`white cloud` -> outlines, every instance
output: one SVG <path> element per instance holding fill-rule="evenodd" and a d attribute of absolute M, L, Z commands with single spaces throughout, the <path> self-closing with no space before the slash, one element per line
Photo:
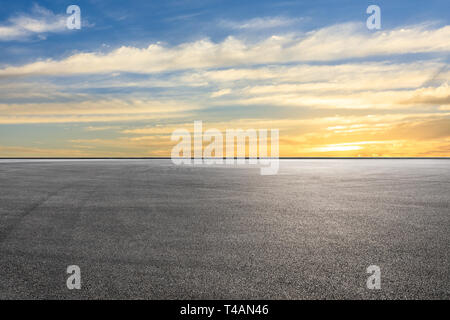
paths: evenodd
<path fill-rule="evenodd" d="M 276 28 L 289 26 L 304 20 L 303 18 L 299 18 L 295 19 L 286 17 L 258 17 L 245 21 L 241 22 L 233 21 L 222 21 L 221 24 L 225 27 L 234 29 L 251 30 L 258 30 Z"/>
<path fill-rule="evenodd" d="M 392 114 L 405 114 L 409 108 L 419 108 L 425 113 L 435 110 L 435 115 L 448 116 L 447 107 L 450 102 L 450 88 L 446 80 L 435 86 L 424 86 L 428 79 L 435 76 L 437 70 L 442 70 L 443 62 L 425 60 L 411 63 L 377 62 L 360 62 L 332 65 L 311 65 L 305 64 L 282 66 L 265 66 L 211 70 L 190 70 L 175 74 L 160 81 L 159 75 L 155 75 L 148 79 L 130 81 L 126 78 L 116 77 L 109 82 L 99 84 L 96 77 L 84 76 L 67 86 L 67 82 L 44 82 L 41 77 L 23 82 L 24 77 L 17 77 L 4 81 L 0 81 L 0 95 L 4 101 L 0 106 L 0 123 L 80 122 L 111 121 L 127 121 L 163 118 L 182 118 L 192 116 L 199 109 L 218 108 L 224 110 L 229 106 L 253 106 L 264 105 L 276 107 L 289 107 L 294 113 L 297 108 L 304 108 L 302 115 L 306 117 L 308 113 L 314 114 L 313 108 L 321 110 L 321 115 L 336 115 L 336 109 L 358 109 L 357 114 L 369 115 L 374 111 L 383 109 Z M 83 89 L 108 88 L 129 88 L 129 91 L 114 94 L 84 93 Z M 161 88 L 157 96 L 150 90 L 146 92 L 140 89 L 168 83 L 169 88 Z M 140 91 L 134 92 L 130 85 L 136 86 Z M 205 86 L 195 86 L 202 82 Z"/>
<path fill-rule="evenodd" d="M 42 37 L 47 33 L 63 32 L 66 28 L 66 16 L 54 14 L 53 12 L 37 5 L 34 5 L 31 11 L 31 14 L 22 14 L 11 17 L 6 23 L 0 25 L 0 41 L 19 40 L 23 40 L 35 35 Z"/>
<path fill-rule="evenodd" d="M 268 105 L 298 107 L 311 107 L 331 109 L 334 108 L 346 109 L 344 108 L 373 110 L 382 109 L 397 111 L 404 109 L 408 109 L 412 106 L 420 106 L 424 111 L 437 105 L 448 105 L 450 102 L 450 88 L 447 83 L 443 83 L 442 85 L 436 88 L 424 88 L 404 90 L 362 91 L 351 91 L 349 87 L 347 92 L 342 92 L 338 90 L 322 89 L 315 90 L 311 89 L 303 91 L 299 90 L 296 86 L 271 86 L 251 88 L 243 92 L 242 97 L 234 100 L 222 101 L 223 106 L 232 103 L 242 105 L 259 105 L 261 104 Z"/>
<path fill-rule="evenodd" d="M 222 97 L 220 96 L 226 95 L 231 93 L 231 89 L 227 88 L 226 89 L 222 89 L 218 91 L 212 93 L 211 96 L 213 98 Z"/>
<path fill-rule="evenodd" d="M 11 123 L 56 123 L 79 122 L 131 121 L 133 120 L 166 119 L 189 115 L 194 110 L 200 107 L 173 100 L 167 100 L 133 99 L 117 99 L 92 100 L 80 102 L 73 101 L 62 103 L 34 103 L 0 104 L 0 123 L 4 124 Z"/>
<path fill-rule="evenodd" d="M 301 35 L 273 36 L 259 42 L 252 43 L 241 40 L 231 36 L 219 43 L 215 43 L 207 39 L 182 44 L 175 47 L 168 47 L 158 43 L 150 45 L 146 48 L 127 47 L 123 46 L 107 54 L 97 53 L 79 53 L 62 60 L 54 60 L 50 59 L 36 62 L 21 66 L 11 66 L 0 69 L 0 76 L 27 75 L 27 74 L 52 75 L 83 74 L 121 72 L 150 73 L 178 70 L 215 68 L 262 64 L 271 64 L 308 61 L 334 61 L 342 59 L 359 58 L 366 58 L 371 56 L 435 52 L 450 52 L 450 26 L 427 30 L 425 26 L 417 26 L 376 33 L 369 33 L 362 24 L 344 24 L 324 28 Z"/>
<path fill-rule="evenodd" d="M 237 81 L 244 81 L 249 84 L 255 84 L 273 86 L 282 84 L 297 91 L 316 90 L 330 91 L 335 90 L 345 91 L 364 90 L 398 89 L 414 87 L 419 87 L 431 78 L 435 78 L 436 71 L 442 69 L 444 63 L 433 61 L 419 61 L 411 63 L 373 62 L 350 63 L 331 65 L 314 65 L 302 64 L 283 66 L 265 66 L 249 68 L 232 68 L 216 70 L 196 71 L 187 71 L 178 76 L 171 81 L 186 85 L 190 84 L 213 83 L 229 86 L 236 85 Z M 441 73 L 436 82 L 442 83 L 448 73 Z"/>

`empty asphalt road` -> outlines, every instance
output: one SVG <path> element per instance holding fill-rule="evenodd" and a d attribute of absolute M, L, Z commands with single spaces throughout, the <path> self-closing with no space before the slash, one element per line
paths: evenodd
<path fill-rule="evenodd" d="M 173 165 L 170 160 L 46 160 L 0 160 L 0 299 L 112 299 L 238 299 L 450 299 L 450 160 L 385 160 L 281 160 L 279 175 L 261 176 L 257 167 L 181 167 Z M 82 290 L 68 290 L 66 269 L 70 264 L 81 267 Z M 377 264 L 381 269 L 381 290 L 368 290 L 366 267 Z"/>

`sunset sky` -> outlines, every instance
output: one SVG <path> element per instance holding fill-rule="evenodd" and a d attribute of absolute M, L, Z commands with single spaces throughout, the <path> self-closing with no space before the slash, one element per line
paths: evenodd
<path fill-rule="evenodd" d="M 202 1 L 92 1 L 3 1 L 0 8 L 0 157 L 114 157 L 169 156 L 175 143 L 169 139 L 173 131 L 182 128 L 193 130 L 194 120 L 202 120 L 204 129 L 279 129 L 280 156 L 318 157 L 337 156 L 418 156 L 423 157 L 450 156 L 450 1 L 289 1 Z M 66 7 L 76 3 L 81 9 L 82 28 L 70 31 L 66 26 Z M 381 9 L 381 30 L 368 30 L 366 7 L 376 3 Z"/>

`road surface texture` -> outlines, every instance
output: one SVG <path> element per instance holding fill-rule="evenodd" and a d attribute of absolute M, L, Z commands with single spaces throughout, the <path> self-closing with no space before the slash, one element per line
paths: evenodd
<path fill-rule="evenodd" d="M 0 299 L 9 299 L 362 299 L 450 299 L 450 160 L 331 160 L 281 160 L 279 174 L 261 177 L 258 167 L 176 166 L 169 160 L 0 160 Z M 81 269 L 82 290 L 67 290 L 68 265 L 78 265 Z M 377 264 L 381 269 L 381 290 L 368 290 L 366 267 Z"/>

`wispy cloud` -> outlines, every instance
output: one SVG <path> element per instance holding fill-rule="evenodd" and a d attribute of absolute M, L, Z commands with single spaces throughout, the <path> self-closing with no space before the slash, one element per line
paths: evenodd
<path fill-rule="evenodd" d="M 82 122 L 131 121 L 179 117 L 181 112 L 185 115 L 189 114 L 190 110 L 198 109 L 198 106 L 193 106 L 177 101 L 162 101 L 146 99 L 104 99 L 102 100 L 91 98 L 91 100 L 80 102 L 73 101 L 62 103 L 33 103 L 11 104 L 0 104 L 0 123 L 6 124 L 11 123 L 59 123 Z"/>
<path fill-rule="evenodd" d="M 19 13 L 12 16 L 6 21 L 2 23 L 0 21 L 0 41 L 10 41 L 36 39 L 46 39 L 47 35 L 53 33 L 60 33 L 70 31 L 66 26 L 68 15 L 62 14 L 57 14 L 41 6 L 34 4 L 29 13 Z M 91 27 L 95 25 L 89 22 L 83 17 L 82 24 L 83 27 Z"/>
<path fill-rule="evenodd" d="M 122 128 L 119 126 L 89 126 L 84 128 L 85 131 L 99 131 L 112 130 L 116 130 Z"/>
<path fill-rule="evenodd" d="M 211 95 L 212 98 L 215 98 L 223 96 L 231 93 L 231 89 L 227 88 L 223 89 L 222 89 L 218 91 L 213 92 Z"/>
<path fill-rule="evenodd" d="M 178 70 L 228 67 L 246 65 L 283 63 L 309 61 L 333 61 L 344 59 L 402 54 L 440 52 L 450 52 L 450 26 L 432 29 L 428 29 L 423 26 L 414 26 L 377 33 L 369 33 L 359 24 L 349 23 L 324 28 L 301 35 L 272 36 L 256 43 L 250 43 L 231 36 L 218 44 L 206 39 L 182 44 L 175 47 L 168 47 L 158 43 L 152 44 L 143 49 L 134 47 L 123 46 L 106 54 L 98 53 L 80 53 L 61 60 L 46 60 L 20 66 L 11 66 L 0 69 L 0 77 L 26 74 L 51 75 L 101 73 L 121 72 L 151 73 Z"/>
<path fill-rule="evenodd" d="M 56 14 L 49 10 L 36 4 L 32 8 L 31 12 L 27 14 L 25 13 L 18 14 L 9 18 L 7 22 L 0 24 L 0 41 L 17 40 L 22 40 L 27 39 L 35 35 L 42 38 L 45 38 L 45 34 L 50 33 L 58 33 L 66 30 L 66 16 L 61 14 Z"/>
<path fill-rule="evenodd" d="M 449 72 L 446 67 L 450 45 L 450 26 L 423 24 L 370 33 L 362 23 L 345 23 L 321 28 L 308 32 L 283 32 L 284 28 L 300 22 L 279 17 L 263 17 L 240 22 L 229 22 L 231 36 L 219 41 L 204 39 L 173 45 L 157 42 L 144 47 L 123 46 L 110 51 L 92 51 L 73 54 L 69 57 L 38 60 L 22 65 L 9 65 L 0 69 L 0 124 L 42 124 L 65 127 L 73 126 L 79 129 L 80 135 L 73 134 L 65 141 L 72 147 L 74 154 L 93 155 L 168 155 L 171 147 L 170 133 L 177 128 L 192 126 L 193 120 L 203 119 L 205 128 L 280 128 L 280 153 L 285 156 L 332 155 L 364 156 L 381 155 L 450 155 L 450 99 Z M 66 149 L 26 149 L 3 147 L 0 151 L 6 154 L 71 154 Z M 49 29 L 11 19 L 9 25 L 28 26 L 27 36 L 43 34 Z"/>
<path fill-rule="evenodd" d="M 221 25 L 227 28 L 245 30 L 257 30 L 270 29 L 289 26 L 293 25 L 305 20 L 307 18 L 292 18 L 280 16 L 276 17 L 259 17 L 244 21 L 235 21 L 225 20 L 221 21 Z"/>

